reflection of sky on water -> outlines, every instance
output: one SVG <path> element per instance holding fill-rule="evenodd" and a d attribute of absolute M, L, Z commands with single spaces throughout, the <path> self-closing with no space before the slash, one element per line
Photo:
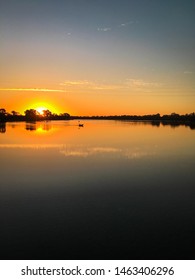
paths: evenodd
<path fill-rule="evenodd" d="M 173 128 L 166 126 L 156 126 L 109 121 L 86 121 L 83 129 L 78 129 L 78 122 L 49 122 L 50 130 L 44 130 L 44 124 L 36 123 L 36 130 L 26 130 L 26 123 L 7 124 L 5 133 L 0 133 L 0 152 L 1 156 L 0 167 L 1 186 L 0 191 L 0 203 L 1 207 L 0 218 L 1 227 L 0 238 L 3 242 L 0 253 L 4 256 L 15 258 L 46 258 L 56 259 L 61 253 L 63 259 L 90 258 L 128 258 L 147 258 L 146 251 L 151 252 L 149 258 L 178 258 L 178 246 L 183 247 L 186 253 L 182 257 L 188 256 L 187 251 L 193 252 L 191 243 L 194 238 L 193 226 L 194 212 L 194 185 L 195 179 L 194 170 L 195 156 L 194 141 L 195 136 L 194 131 L 184 127 Z M 120 255 L 115 255 L 115 247 L 120 251 Z"/>
<path fill-rule="evenodd" d="M 76 149 L 73 147 L 74 148 L 70 149 L 61 150 L 60 153 L 67 157 L 71 156 L 76 157 L 85 157 L 92 156 L 96 155 L 96 156 L 100 155 L 101 156 L 112 155 L 116 157 L 135 158 L 139 158 L 145 156 L 154 154 L 154 152 L 147 153 L 147 152 L 140 151 L 139 149 L 132 150 L 128 149 L 120 149 L 108 147 L 109 148 L 103 147 L 84 148 Z"/>
<path fill-rule="evenodd" d="M 26 144 L 28 145 L 22 144 L 0 144 L 0 149 L 33 149 L 37 150 L 46 149 L 55 149 L 57 153 L 63 154 L 64 156 L 69 157 L 87 157 L 96 155 L 96 156 L 100 155 L 101 156 L 105 155 L 105 156 L 109 154 L 118 157 L 123 157 L 131 159 L 134 158 L 140 158 L 146 156 L 153 155 L 157 152 L 153 151 L 142 151 L 138 148 L 131 149 L 121 149 L 109 147 L 85 147 L 79 146 L 79 147 L 68 145 L 46 144 L 40 145 Z"/>
<path fill-rule="evenodd" d="M 99 188 L 101 184 L 97 183 L 101 177 L 106 179 L 100 183 L 107 188 L 117 187 L 116 183 L 119 177 L 123 182 L 123 186 L 133 185 L 142 185 L 146 182 L 140 178 L 150 178 L 149 184 L 153 184 L 152 180 L 156 181 L 160 178 L 166 180 L 170 175 L 170 169 L 172 175 L 181 172 L 181 174 L 188 173 L 192 169 L 195 151 L 194 150 L 194 132 L 184 127 L 173 130 L 169 127 L 156 127 L 151 125 L 109 121 L 85 121 L 85 125 L 82 129 L 78 129 L 78 122 L 73 121 L 67 122 L 63 122 L 34 123 L 29 125 L 36 126 L 36 130 L 26 130 L 27 123 L 23 123 L 7 124 L 6 132 L 0 139 L 1 162 L 0 164 L 3 184 L 13 189 L 13 184 L 19 188 L 28 183 L 28 187 L 35 188 L 39 187 L 39 182 L 41 182 L 41 187 L 46 187 L 51 186 L 65 189 L 82 188 L 88 187 L 93 188 Z M 12 176 L 8 176 L 11 172 Z"/>

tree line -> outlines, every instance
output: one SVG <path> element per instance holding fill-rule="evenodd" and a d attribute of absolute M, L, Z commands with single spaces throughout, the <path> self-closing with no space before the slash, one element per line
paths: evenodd
<path fill-rule="evenodd" d="M 31 121 L 54 120 L 59 120 L 82 119 L 91 119 L 118 120 L 141 121 L 149 121 L 172 122 L 195 122 L 195 113 L 186 114 L 182 115 L 176 113 L 172 113 L 168 115 L 163 115 L 161 116 L 158 112 L 157 114 L 141 115 L 121 115 L 99 116 L 70 116 L 70 114 L 66 113 L 57 114 L 53 113 L 49 110 L 43 110 L 42 114 L 40 114 L 37 110 L 33 109 L 27 109 L 24 113 L 24 115 L 21 114 L 15 111 L 11 111 L 11 113 L 7 113 L 6 109 L 2 108 L 1 110 L 0 108 L 0 122 L 13 121 Z"/>
<path fill-rule="evenodd" d="M 37 110 L 33 109 L 29 109 L 25 110 L 24 115 L 20 114 L 20 113 L 15 111 L 11 111 L 11 113 L 7 112 L 6 109 L 2 108 L 0 110 L 0 120 L 1 122 L 10 121 L 33 121 L 52 120 L 65 120 L 70 119 L 70 115 L 67 113 L 62 113 L 58 115 L 58 114 L 53 113 L 49 110 L 43 110 L 42 114 L 40 114 Z"/>
<path fill-rule="evenodd" d="M 101 116 L 73 116 L 74 119 L 94 119 L 117 120 L 142 121 L 165 121 L 195 121 L 195 113 L 186 114 L 182 115 L 176 113 L 172 113 L 168 115 L 163 115 L 161 116 L 158 112 L 157 114 L 139 115 L 119 115 Z"/>

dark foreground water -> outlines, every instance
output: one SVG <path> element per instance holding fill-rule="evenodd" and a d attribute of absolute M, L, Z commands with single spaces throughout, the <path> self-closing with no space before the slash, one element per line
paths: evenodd
<path fill-rule="evenodd" d="M 140 122 L 100 121 L 85 121 L 84 127 L 79 128 L 76 121 L 57 121 L 59 122 L 26 123 L 13 123 L 1 124 L 0 134 L 0 259 L 195 259 L 195 131 L 185 126 L 173 127 Z"/>

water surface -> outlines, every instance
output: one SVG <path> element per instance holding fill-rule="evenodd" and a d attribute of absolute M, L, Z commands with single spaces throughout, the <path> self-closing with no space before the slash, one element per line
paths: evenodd
<path fill-rule="evenodd" d="M 145 122 L 85 120 L 84 127 L 78 128 L 78 121 L 57 121 L 30 123 L 13 123 L 1 124 L 0 135 L 0 173 L 1 177 L 0 200 L 0 217 L 1 229 L 0 233 L 1 251 L 1 259 L 187 259 L 195 257 L 194 244 L 195 222 L 194 218 L 195 208 L 194 200 L 195 194 L 195 174 L 194 170 L 195 158 L 195 131 L 185 126 L 174 127 Z"/>

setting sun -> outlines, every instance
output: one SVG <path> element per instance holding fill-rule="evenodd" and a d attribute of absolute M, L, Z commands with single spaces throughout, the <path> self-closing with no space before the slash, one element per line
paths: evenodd
<path fill-rule="evenodd" d="M 51 112 L 55 114 L 59 114 L 59 112 L 57 108 L 52 104 L 48 102 L 44 102 L 46 101 L 42 102 L 30 103 L 32 104 L 27 107 L 32 108 L 33 108 L 41 115 L 43 115 L 43 111 L 45 110 L 49 110 Z"/>
<path fill-rule="evenodd" d="M 38 107 L 36 108 L 35 108 L 37 112 L 41 115 L 43 115 L 43 111 L 48 109 L 45 107 Z"/>
<path fill-rule="evenodd" d="M 195 0 L 145 0 L 70 1 L 66 0 L 0 0 L 0 74 L 0 223 L 1 227 L 0 238 L 0 279 L 14 279 L 20 276 L 63 275 L 79 274 L 77 270 L 82 264 L 83 277 L 88 274 L 92 277 L 101 274 L 111 278 L 115 275 L 146 276 L 160 275 L 177 277 L 181 266 L 175 267 L 175 260 L 194 260 L 195 202 L 195 171 L 195 35 Z M 9 269 L 9 260 L 23 260 L 16 269 Z M 185 267 L 186 273 L 191 276 L 190 263 L 189 268 Z M 54 268 L 46 261 L 54 260 Z M 6 276 L 1 278 L 2 265 Z M 76 274 L 72 273 L 71 266 L 76 267 Z M 104 259 L 110 261 L 107 268 Z M 148 263 L 145 267 L 147 260 L 157 260 Z M 82 262 L 91 259 L 92 263 Z M 127 260 L 134 260 L 130 265 Z M 165 264 L 166 259 L 172 261 Z M 35 264 L 27 260 L 35 260 Z"/>

